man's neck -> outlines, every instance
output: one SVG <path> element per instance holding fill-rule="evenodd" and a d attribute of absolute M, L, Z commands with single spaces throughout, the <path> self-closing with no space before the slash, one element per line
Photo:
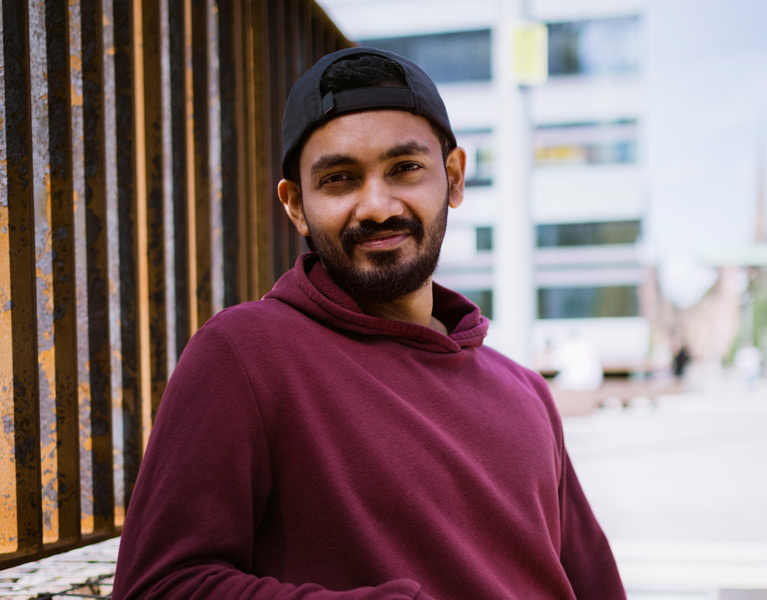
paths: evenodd
<path fill-rule="evenodd" d="M 447 327 L 432 315 L 433 306 L 432 283 L 430 278 L 422 287 L 408 295 L 393 301 L 385 302 L 377 302 L 366 299 L 355 299 L 357 303 L 366 314 L 385 319 L 412 323 L 433 329 L 444 334 L 448 333 Z"/>

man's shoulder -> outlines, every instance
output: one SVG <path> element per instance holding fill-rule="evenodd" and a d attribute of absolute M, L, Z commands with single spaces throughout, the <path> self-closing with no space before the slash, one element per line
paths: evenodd
<path fill-rule="evenodd" d="M 483 345 L 478 349 L 482 360 L 487 364 L 491 364 L 500 368 L 508 370 L 516 374 L 521 377 L 536 379 L 540 377 L 538 373 L 529 368 L 524 366 L 512 358 L 488 345 Z"/>
<path fill-rule="evenodd" d="M 487 368 L 506 373 L 518 386 L 522 386 L 547 405 L 553 402 L 548 384 L 543 376 L 538 372 L 519 363 L 498 351 L 488 346 L 483 346 L 479 349 L 481 358 Z"/>
<path fill-rule="evenodd" d="M 272 333 L 276 335 L 284 335 L 291 327 L 296 328 L 311 318 L 295 308 L 278 300 L 266 298 L 264 299 L 245 302 L 225 308 L 209 319 L 202 327 L 210 333 L 215 332 L 229 338 L 234 341 L 244 338 L 267 337 Z"/>
<path fill-rule="evenodd" d="M 206 324 L 224 328 L 235 327 L 241 327 L 243 324 L 281 319 L 302 318 L 303 314 L 291 306 L 277 299 L 268 297 L 258 300 L 248 301 L 227 307 L 215 314 Z"/>
<path fill-rule="evenodd" d="M 185 360 L 204 361 L 218 364 L 236 359 L 248 365 L 258 364 L 269 368 L 302 347 L 304 334 L 311 319 L 293 307 L 274 299 L 253 300 L 228 307 L 218 312 L 196 331 L 184 350 Z"/>

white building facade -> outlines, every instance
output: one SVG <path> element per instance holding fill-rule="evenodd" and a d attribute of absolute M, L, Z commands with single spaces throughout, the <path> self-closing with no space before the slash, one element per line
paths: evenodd
<path fill-rule="evenodd" d="M 587 337 L 596 348 L 606 371 L 641 371 L 649 349 L 649 325 L 641 315 L 640 298 L 645 272 L 640 260 L 644 211 L 642 133 L 644 110 L 642 0 L 594 0 L 575 3 L 565 0 L 481 0 L 457 2 L 450 0 L 324 0 L 321 4 L 349 38 L 404 54 L 419 63 L 435 80 L 445 100 L 456 137 L 468 154 L 466 198 L 460 208 L 452 212 L 436 280 L 469 296 L 493 322 L 488 343 L 519 362 L 546 371 L 545 355 L 573 335 Z M 527 22 L 545 23 L 548 30 L 548 80 L 539 86 L 521 85 L 514 64 L 515 30 Z"/>

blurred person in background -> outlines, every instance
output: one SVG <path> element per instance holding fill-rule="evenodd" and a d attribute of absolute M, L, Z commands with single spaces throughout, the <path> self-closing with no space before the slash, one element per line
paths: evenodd
<path fill-rule="evenodd" d="M 676 378 L 681 379 L 684 377 L 687 365 L 691 358 L 686 345 L 683 343 L 674 356 L 672 372 Z"/>
<path fill-rule="evenodd" d="M 289 95 L 283 122 L 283 174 L 277 190 L 289 217 L 314 251 L 304 254 L 263 299 L 229 308 L 209 320 L 190 341 L 167 387 L 128 511 L 119 554 L 113 598 L 391 599 L 444 600 L 624 599 L 625 595 L 610 547 L 587 502 L 565 449 L 561 421 L 543 378 L 483 345 L 489 322 L 468 299 L 433 282 L 449 211 L 463 201 L 465 153 L 456 143 L 442 99 L 426 74 L 411 61 L 387 52 L 361 47 L 327 55 L 299 79 Z"/>
<path fill-rule="evenodd" d="M 554 384 L 561 389 L 574 390 L 595 390 L 603 384 L 604 374 L 602 362 L 594 345 L 587 337 L 574 330 L 561 344 L 556 350 L 554 363 L 556 367 L 557 374 L 554 378 Z"/>

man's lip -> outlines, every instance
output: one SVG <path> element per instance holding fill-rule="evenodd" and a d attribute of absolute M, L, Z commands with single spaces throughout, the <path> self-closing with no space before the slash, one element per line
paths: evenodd
<path fill-rule="evenodd" d="M 390 233 L 378 234 L 358 241 L 357 245 L 365 249 L 372 250 L 393 248 L 401 243 L 411 235 L 406 232 L 401 232 L 399 233 Z"/>

